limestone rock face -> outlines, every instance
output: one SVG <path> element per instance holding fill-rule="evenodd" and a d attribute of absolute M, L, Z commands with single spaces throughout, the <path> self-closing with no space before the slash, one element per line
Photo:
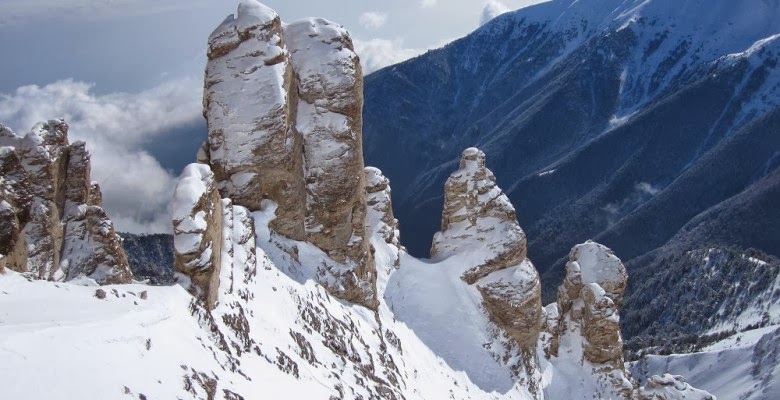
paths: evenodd
<path fill-rule="evenodd" d="M 214 307 L 219 283 L 219 274 L 221 263 L 223 220 L 222 200 L 217 189 L 214 175 L 208 165 L 193 163 L 184 168 L 174 192 L 173 203 L 173 218 L 175 270 L 188 278 L 191 283 L 188 288 L 210 307 Z"/>
<path fill-rule="evenodd" d="M 98 185 L 90 180 L 90 156 L 83 142 L 68 143 L 68 125 L 60 119 L 38 123 L 25 137 L 16 136 L 11 130 L 0 125 L 0 177 L 0 255 L 4 253 L 7 267 L 20 272 L 27 272 L 40 279 L 63 281 L 85 276 L 101 284 L 128 283 L 132 278 L 127 259 L 112 223 L 101 207 L 101 197 Z"/>
<path fill-rule="evenodd" d="M 208 126 L 208 145 L 200 159 L 207 156 L 222 197 L 232 199 L 236 205 L 244 206 L 253 211 L 258 210 L 263 199 L 269 199 L 278 204 L 277 217 L 272 223 L 272 229 L 295 240 L 305 240 L 304 225 L 305 199 L 302 147 L 303 141 L 295 126 L 297 107 L 295 85 L 291 59 L 285 43 L 282 22 L 275 12 L 254 1 L 242 1 L 235 16 L 230 16 L 209 36 L 204 92 L 204 113 Z"/>
<path fill-rule="evenodd" d="M 480 149 L 469 148 L 463 151 L 459 170 L 450 175 L 445 185 L 445 198 L 441 229 L 434 237 L 431 252 L 431 258 L 446 258 L 456 254 L 470 253 L 470 263 L 475 265 L 463 273 L 463 279 L 470 284 L 492 272 L 514 265 L 520 264 L 526 257 L 526 237 L 516 220 L 516 211 L 506 196 L 496 184 L 494 175 L 485 165 L 485 155 Z"/>
<path fill-rule="evenodd" d="M 388 243 L 400 248 L 400 235 L 398 227 L 398 221 L 394 216 L 392 207 L 391 192 L 389 179 L 385 177 L 380 169 L 373 167 L 365 167 L 365 175 L 367 199 L 367 207 L 377 216 L 378 221 L 370 222 L 366 225 L 375 227 L 375 234 L 379 234 Z"/>
<path fill-rule="evenodd" d="M 120 238 L 116 232 L 112 222 L 100 206 L 83 204 L 70 207 L 63 234 L 63 243 L 60 266 L 66 280 L 74 279 L 81 275 L 91 278 L 102 284 L 118 284 L 130 282 L 132 278 L 127 257 L 123 250 Z M 128 266 L 119 269 L 115 266 Z"/>
<path fill-rule="evenodd" d="M 572 248 L 566 268 L 566 276 L 563 283 L 559 288 L 557 302 L 546 307 L 545 329 L 550 340 L 544 346 L 545 356 L 554 361 L 559 355 L 559 347 L 563 341 L 578 348 L 565 350 L 581 355 L 581 361 L 584 372 L 592 375 L 605 391 L 619 398 L 634 398 L 636 386 L 624 366 L 619 321 L 619 307 L 627 280 L 627 274 L 621 261 L 606 247 L 597 243 L 589 241 Z"/>
<path fill-rule="evenodd" d="M 580 290 L 579 297 L 583 301 L 582 326 L 584 336 L 587 340 L 584 350 L 585 358 L 594 363 L 611 364 L 617 368 L 622 368 L 623 363 L 622 352 L 622 339 L 620 334 L 619 317 L 619 311 L 624 289 L 627 283 L 627 274 L 621 261 L 606 247 L 594 242 L 587 242 L 574 247 L 570 253 L 567 271 L 573 274 L 571 281 L 577 281 L 577 275 L 582 285 Z M 563 288 L 568 294 L 574 288 Z M 567 273 L 566 282 L 570 281 Z"/>
<path fill-rule="evenodd" d="M 566 276 L 558 291 L 557 302 L 544 307 L 543 328 L 539 349 L 554 367 L 572 371 L 580 367 L 583 381 L 578 383 L 567 382 L 562 384 L 571 385 L 568 390 L 581 390 L 585 387 L 596 388 L 603 398 L 642 399 L 712 399 L 709 393 L 691 387 L 682 378 L 669 375 L 662 377 L 652 376 L 645 387 L 641 387 L 625 368 L 623 357 L 623 346 L 619 323 L 620 306 L 628 277 L 622 262 L 608 247 L 589 241 L 572 247 L 566 267 Z"/>
<path fill-rule="evenodd" d="M 519 346 L 521 364 L 513 367 L 520 379 L 524 379 L 532 393 L 541 394 L 536 348 L 542 323 L 541 288 L 538 272 L 526 257 L 526 238 L 516 219 L 515 209 L 495 182 L 495 177 L 485 165 L 485 154 L 477 148 L 468 148 L 462 154 L 459 171 L 452 173 L 445 186 L 445 198 L 441 231 L 434 236 L 431 257 L 435 260 L 456 256 L 462 266 L 461 277 L 466 284 L 475 285 L 481 294 L 484 306 L 491 321 Z"/>
<path fill-rule="evenodd" d="M 229 16 L 210 36 L 204 93 L 204 115 L 208 121 L 209 139 L 197 155 L 198 162 L 211 166 L 219 195 L 252 212 L 261 211 L 267 199 L 275 203 L 275 218 L 269 223 L 272 231 L 294 240 L 311 242 L 336 263 L 323 263 L 315 278 L 337 297 L 372 308 L 376 307 L 376 273 L 372 247 L 366 235 L 366 199 L 362 143 L 362 72 L 349 35 L 341 26 L 322 19 L 308 19 L 285 26 L 274 11 L 253 0 L 240 2 L 236 16 Z"/>
<path fill-rule="evenodd" d="M 288 25 L 285 30 L 296 76 L 298 97 L 296 127 L 303 137 L 306 196 L 306 216 L 305 225 L 307 240 L 324 250 L 336 261 L 344 262 L 348 259 L 364 264 L 369 260 L 359 261 L 369 253 L 365 237 L 365 217 L 366 201 L 362 147 L 362 73 L 348 33 L 340 26 L 323 19 L 308 19 Z"/>
<path fill-rule="evenodd" d="M 91 168 L 90 157 L 84 142 L 80 141 L 70 144 L 65 185 L 65 197 L 67 201 L 74 205 L 90 203 L 90 193 L 94 188 L 99 194 L 99 189 L 90 179 Z M 93 205 L 101 205 L 99 201 Z"/>

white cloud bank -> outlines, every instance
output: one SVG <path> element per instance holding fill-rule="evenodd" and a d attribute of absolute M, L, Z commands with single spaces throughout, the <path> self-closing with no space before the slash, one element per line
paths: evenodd
<path fill-rule="evenodd" d="M 56 16 L 59 20 L 99 20 L 107 18 L 114 18 L 120 16 L 134 16 L 155 14 L 164 12 L 190 9 L 209 5 L 209 0 L 168 0 L 164 1 L 154 0 L 0 0 L 0 26 L 11 25 L 44 17 Z"/>
<path fill-rule="evenodd" d="M 174 177 L 160 165 L 158 161 L 142 149 L 143 145 L 152 142 L 167 130 L 193 124 L 200 118 L 201 85 L 199 81 L 184 79 L 166 83 L 155 88 L 138 93 L 117 93 L 105 95 L 94 95 L 91 84 L 69 80 L 60 81 L 44 86 L 33 85 L 20 87 L 10 94 L 0 94 L 0 121 L 15 130 L 18 135 L 23 135 L 37 122 L 55 118 L 64 118 L 69 125 L 69 137 L 71 141 L 84 140 L 92 155 L 92 179 L 98 181 L 102 189 L 105 209 L 120 231 L 137 232 L 168 232 L 171 228 L 170 199 L 176 182 Z"/>
<path fill-rule="evenodd" d="M 380 28 L 384 26 L 387 21 L 387 14 L 378 12 L 363 12 L 359 17 L 359 22 L 364 28 L 369 29 L 375 30 Z"/>
<path fill-rule="evenodd" d="M 387 66 L 401 62 L 421 54 L 426 50 L 421 49 L 407 48 L 403 46 L 403 40 L 374 39 L 366 40 L 353 39 L 355 51 L 360 58 L 362 68 L 365 75 Z"/>
<path fill-rule="evenodd" d="M 479 25 L 481 26 L 488 22 L 499 15 L 512 10 L 498 0 L 488 0 L 481 12 Z"/>
<path fill-rule="evenodd" d="M 420 7 L 425 8 L 429 8 L 433 7 L 437 4 L 437 0 L 419 0 L 418 4 L 419 4 Z"/>

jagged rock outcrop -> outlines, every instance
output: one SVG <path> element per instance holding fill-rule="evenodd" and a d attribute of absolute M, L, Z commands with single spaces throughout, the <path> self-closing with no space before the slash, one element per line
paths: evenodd
<path fill-rule="evenodd" d="M 302 148 L 303 139 L 296 129 L 295 122 L 297 107 L 294 75 L 281 20 L 274 11 L 254 1 L 241 1 L 235 16 L 230 16 L 209 36 L 203 103 L 209 131 L 207 148 L 202 153 L 207 154 L 221 195 L 251 210 L 258 210 L 263 199 L 270 199 L 277 203 L 277 217 L 272 224 L 274 231 L 296 240 L 304 240 L 304 210 L 305 196 Z"/>
<path fill-rule="evenodd" d="M 364 169 L 365 175 L 365 188 L 367 199 L 367 205 L 366 226 L 368 235 L 375 241 L 384 241 L 378 245 L 374 245 L 375 249 L 374 257 L 377 268 L 377 293 L 385 293 L 387 278 L 400 267 L 401 252 L 405 250 L 400 241 L 400 232 L 398 226 L 398 221 L 393 215 L 390 183 L 380 170 L 374 167 L 367 167 Z"/>
<path fill-rule="evenodd" d="M 669 375 L 650 377 L 642 388 L 625 368 L 619 314 L 628 277 L 622 262 L 609 248 L 591 241 L 572 247 L 566 267 L 566 276 L 563 283 L 559 288 L 557 301 L 545 307 L 544 333 L 539 344 L 546 358 L 556 367 L 571 368 L 575 366 L 582 369 L 582 374 L 592 380 L 588 385 L 595 388 L 608 397 L 631 399 L 712 399 L 709 393 L 690 387 L 683 378 Z"/>
<path fill-rule="evenodd" d="M 586 341 L 583 349 L 585 358 L 590 362 L 602 364 L 610 364 L 617 368 L 622 368 L 623 363 L 622 350 L 622 341 L 619 324 L 619 311 L 628 277 L 622 262 L 606 247 L 597 243 L 588 241 L 575 247 L 571 250 L 566 268 L 566 276 L 564 282 L 559 289 L 557 303 L 562 313 L 570 313 L 575 320 L 579 320 Z M 581 299 L 581 307 L 573 311 L 574 303 Z"/>
<path fill-rule="evenodd" d="M 545 345 L 545 355 L 551 359 L 562 356 L 559 350 L 561 342 L 581 344 L 575 351 L 583 356 L 581 362 L 585 371 L 590 367 L 594 376 L 602 376 L 601 382 L 607 390 L 622 398 L 632 398 L 636 386 L 624 368 L 619 321 L 619 308 L 628 277 L 621 261 L 606 247 L 597 243 L 589 241 L 574 247 L 571 251 L 566 268 L 566 278 L 559 289 L 557 302 L 546 307 L 546 320 L 545 329 L 549 335 L 549 341 Z M 572 335 L 581 336 L 581 340 L 572 340 L 565 338 Z"/>
<path fill-rule="evenodd" d="M 86 276 L 102 284 L 129 283 L 132 277 L 126 257 L 112 223 L 101 207 L 101 197 L 98 185 L 90 180 L 90 156 L 83 142 L 68 143 L 68 126 L 63 120 L 51 120 L 37 124 L 25 137 L 16 136 L 9 128 L 0 126 L 0 159 L 0 222 L 0 254 L 4 254 L 7 266 L 12 270 L 29 273 L 40 279 L 63 281 Z"/>
<path fill-rule="evenodd" d="M 216 186 L 215 177 L 208 165 L 194 163 L 186 166 L 179 179 L 173 198 L 173 223 L 175 260 L 174 269 L 188 278 L 192 285 L 186 285 L 194 295 L 204 301 L 210 309 L 214 306 L 218 292 L 221 263 L 223 227 L 223 218 L 222 201 Z"/>
<path fill-rule="evenodd" d="M 467 148 L 462 154 L 459 169 L 450 175 L 445 185 L 444 206 L 442 217 L 441 230 L 435 234 L 430 254 L 433 259 L 450 257 L 455 254 L 463 253 L 469 248 L 478 251 L 470 251 L 470 262 L 475 265 L 463 273 L 463 279 L 470 284 L 492 272 L 523 262 L 526 258 L 526 239 L 525 234 L 517 222 L 515 209 L 495 182 L 495 176 L 485 165 L 485 154 L 477 148 Z"/>
<path fill-rule="evenodd" d="M 430 256 L 433 260 L 457 256 L 463 267 L 461 278 L 468 284 L 474 284 L 482 295 L 484 306 L 492 321 L 520 346 L 523 375 L 528 376 L 528 386 L 532 393 L 540 393 L 536 355 L 536 347 L 542 323 L 541 288 L 538 272 L 526 257 L 526 238 L 516 219 L 515 209 L 495 182 L 495 177 L 485 164 L 485 154 L 477 148 L 469 148 L 463 151 L 459 170 L 451 174 L 445 185 L 445 199 L 441 230 L 434 237 Z"/>
<path fill-rule="evenodd" d="M 108 216 L 99 205 L 82 205 L 71 207 L 65 222 L 64 237 L 60 264 L 60 268 L 65 275 L 65 280 L 74 279 L 81 275 L 85 275 L 101 283 L 110 284 L 127 283 L 133 278 L 126 255 L 122 246 L 121 240 Z M 121 264 L 122 268 L 115 268 Z"/>
<path fill-rule="evenodd" d="M 392 205 L 390 182 L 377 167 L 365 167 L 365 176 L 367 200 L 367 205 L 379 218 L 382 223 L 374 222 L 370 222 L 366 225 L 376 227 L 377 230 L 372 233 L 381 235 L 385 242 L 399 248 L 401 247 L 398 225 L 398 220 L 394 217 Z"/>
<path fill-rule="evenodd" d="M 307 240 L 323 250 L 333 259 L 342 263 L 354 263 L 357 267 L 355 273 L 366 280 L 371 280 L 373 264 L 365 232 L 366 197 L 362 145 L 362 127 L 363 87 L 362 72 L 349 35 L 343 27 L 323 19 L 307 19 L 287 25 L 284 32 L 288 42 L 297 84 L 297 103 L 296 128 L 303 137 L 304 177 L 306 188 L 306 212 L 305 227 Z"/>
<path fill-rule="evenodd" d="M 376 271 L 372 248 L 366 234 L 366 199 L 362 144 L 362 72 L 349 35 L 343 27 L 322 19 L 308 19 L 285 26 L 274 11 L 253 0 L 241 1 L 236 15 L 228 17 L 210 36 L 204 93 L 204 115 L 208 121 L 209 138 L 197 155 L 197 162 L 211 166 L 219 195 L 252 212 L 261 210 L 266 199 L 275 202 L 275 217 L 270 224 L 271 230 L 290 239 L 311 242 L 336 263 L 324 262 L 314 277 L 337 297 L 376 309 Z"/>

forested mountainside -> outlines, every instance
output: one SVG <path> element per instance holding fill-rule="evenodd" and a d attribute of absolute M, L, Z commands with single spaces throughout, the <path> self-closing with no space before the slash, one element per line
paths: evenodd
<path fill-rule="evenodd" d="M 470 35 L 411 60 L 370 74 L 365 80 L 365 152 L 368 163 L 380 167 L 394 184 L 394 203 L 406 246 L 417 256 L 428 255 L 430 235 L 439 228 L 440 187 L 463 147 L 478 146 L 489 155 L 490 165 L 518 210 L 518 219 L 529 236 L 529 254 L 541 271 L 546 299 L 551 299 L 563 273 L 562 264 L 570 243 L 592 238 L 608 245 L 628 260 L 629 268 L 640 268 L 642 257 L 671 241 L 687 243 L 679 254 L 711 245 L 750 247 L 778 257 L 780 251 L 777 204 L 780 157 L 780 57 L 780 4 L 776 1 L 681 1 L 555 0 L 499 16 Z"/>

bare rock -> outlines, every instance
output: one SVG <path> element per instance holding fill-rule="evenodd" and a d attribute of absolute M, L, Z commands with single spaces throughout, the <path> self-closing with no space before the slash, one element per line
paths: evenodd
<path fill-rule="evenodd" d="M 277 204 L 277 218 L 271 222 L 271 228 L 281 234 L 296 240 L 304 240 L 305 191 L 304 186 L 302 137 L 295 128 L 295 114 L 297 110 L 294 76 L 289 53 L 286 48 L 281 20 L 275 12 L 255 1 L 242 1 L 235 17 L 231 14 L 209 37 L 204 94 L 204 111 L 209 131 L 207 153 L 221 195 L 252 211 L 260 210 L 261 201 L 268 198 Z"/>
<path fill-rule="evenodd" d="M 284 31 L 292 57 L 293 69 L 296 73 L 298 98 L 296 125 L 303 138 L 306 197 L 306 215 L 305 226 L 307 240 L 325 251 L 336 261 L 346 262 L 348 258 L 354 261 L 361 259 L 368 249 L 365 239 L 365 200 L 362 148 L 362 75 L 358 58 L 352 49 L 351 39 L 343 27 L 322 19 L 308 19 L 288 25 Z"/>
<path fill-rule="evenodd" d="M 25 237 L 22 231 L 23 227 L 20 223 L 17 213 L 17 208 L 9 202 L 11 196 L 0 187 L 0 254 L 5 254 L 4 263 L 11 269 L 20 272 L 26 271 L 27 259 L 26 244 Z"/>
<path fill-rule="evenodd" d="M 534 354 L 542 324 L 541 287 L 538 273 L 530 261 L 526 259 L 521 264 L 495 272 L 478 281 L 476 285 L 483 297 L 485 306 L 494 322 L 519 344 L 526 355 Z"/>
<path fill-rule="evenodd" d="M 394 216 L 392 206 L 390 182 L 377 167 L 365 167 L 365 174 L 368 213 L 367 220 L 368 218 L 367 226 L 372 227 L 373 231 L 372 234 L 379 234 L 387 243 L 401 249 L 399 228 L 398 227 L 398 221 Z"/>
<path fill-rule="evenodd" d="M 210 165 L 214 175 L 215 185 L 222 197 L 253 212 L 273 203 L 275 216 L 269 224 L 272 231 L 293 240 L 311 242 L 335 262 L 324 262 L 318 267 L 317 280 L 338 298 L 376 309 L 376 271 L 372 247 L 366 235 L 366 199 L 362 144 L 362 72 L 349 35 L 341 26 L 322 19 L 309 19 L 285 26 L 274 11 L 253 0 L 241 1 L 236 15 L 229 17 L 210 35 L 204 94 L 204 115 L 208 120 L 209 140 L 198 154 L 198 161 Z"/>
<path fill-rule="evenodd" d="M 544 329 L 546 341 L 541 344 L 545 355 L 553 364 L 568 363 L 579 364 L 560 368 L 582 368 L 582 375 L 594 380 L 593 384 L 600 386 L 602 391 L 615 398 L 634 399 L 636 383 L 625 368 L 622 354 L 623 346 L 619 322 L 619 306 L 627 278 L 622 262 L 606 247 L 594 242 L 589 241 L 573 247 L 566 268 L 566 276 L 558 291 L 557 302 L 545 307 Z M 578 362 L 570 356 L 557 360 L 562 351 L 571 354 L 581 354 Z M 604 289 L 601 284 L 611 288 L 610 292 Z M 566 343 L 569 347 L 561 349 L 562 343 Z"/>
<path fill-rule="evenodd" d="M 34 197 L 30 209 L 31 220 L 23 227 L 24 240 L 27 244 L 27 264 L 23 270 L 34 274 L 37 278 L 47 280 L 64 280 L 63 274 L 57 274 L 59 265 L 63 230 L 59 215 L 59 211 L 54 202 L 40 197 Z"/>
<path fill-rule="evenodd" d="M 611 364 L 617 368 L 622 368 L 622 338 L 620 334 L 619 315 L 619 310 L 613 301 L 597 283 L 590 283 L 582 287 L 581 295 L 584 303 L 582 319 L 583 334 L 588 343 L 583 347 L 585 358 L 594 363 L 605 364 Z"/>
<path fill-rule="evenodd" d="M 468 255 L 470 264 L 475 265 L 463 273 L 463 279 L 470 284 L 495 271 L 519 264 L 526 258 L 526 235 L 517 223 L 515 210 L 506 196 L 496 184 L 494 175 L 485 165 L 485 155 L 480 149 L 468 148 L 462 154 L 459 170 L 450 175 L 445 185 L 445 198 L 441 229 L 434 237 L 431 252 L 431 258 L 438 259 L 446 258 L 455 254 Z"/>
<path fill-rule="evenodd" d="M 71 207 L 69 215 L 65 222 L 60 268 L 65 275 L 65 280 L 72 280 L 84 275 L 100 284 L 123 284 L 132 282 L 132 274 L 127 257 L 122 248 L 121 239 L 116 232 L 112 222 L 101 207 L 83 205 Z"/>
<path fill-rule="evenodd" d="M 68 144 L 68 126 L 63 120 L 52 120 L 36 124 L 23 138 L 0 124 L 0 174 L 0 253 L 6 254 L 6 266 L 18 272 L 30 272 L 39 279 L 65 281 L 87 275 L 102 284 L 130 282 L 132 277 L 120 239 L 116 234 L 109 218 L 101 208 L 100 190 L 96 183 L 90 181 L 90 156 L 83 142 Z"/>
<path fill-rule="evenodd" d="M 89 194 L 88 200 L 86 204 L 92 206 L 98 206 L 102 207 L 102 191 L 98 183 L 93 181 L 90 185 Z"/>
<path fill-rule="evenodd" d="M 539 275 L 533 265 L 526 257 L 526 238 L 516 219 L 515 210 L 507 197 L 496 184 L 494 174 L 485 166 L 485 154 L 477 148 L 469 148 L 463 151 L 459 169 L 451 174 L 445 185 L 445 198 L 441 231 L 434 236 L 431 258 L 445 258 L 455 256 L 462 260 L 463 270 L 462 279 L 469 284 L 475 284 L 481 293 L 492 320 L 519 344 L 525 353 L 533 355 L 542 323 L 541 291 Z"/>
<path fill-rule="evenodd" d="M 190 289 L 194 295 L 205 302 L 210 309 L 215 305 L 219 281 L 219 272 L 221 264 L 222 236 L 223 232 L 222 204 L 213 174 L 208 165 L 193 163 L 184 168 L 174 192 L 173 203 L 173 217 L 175 270 L 187 276 L 191 282 Z"/>
<path fill-rule="evenodd" d="M 519 357 L 512 369 L 518 379 L 524 382 L 529 391 L 541 397 L 541 379 L 536 349 L 542 324 L 541 287 L 538 273 L 531 262 L 526 258 L 526 238 L 516 219 L 515 209 L 506 196 L 496 184 L 494 174 L 485 166 L 485 154 L 477 148 L 469 148 L 463 151 L 459 169 L 451 174 L 445 185 L 445 196 L 441 230 L 434 237 L 430 256 L 435 259 L 457 257 L 463 270 L 461 277 L 466 284 L 475 285 L 481 294 L 489 319 L 519 347 Z M 505 353 L 501 358 L 508 359 L 512 357 Z"/>
<path fill-rule="evenodd" d="M 78 141 L 69 146 L 69 158 L 67 166 L 65 185 L 65 197 L 68 202 L 76 205 L 90 203 L 90 192 L 92 184 L 90 177 L 91 170 L 90 155 L 86 148 L 86 144 L 82 141 Z M 94 204 L 99 206 L 101 204 Z"/>

